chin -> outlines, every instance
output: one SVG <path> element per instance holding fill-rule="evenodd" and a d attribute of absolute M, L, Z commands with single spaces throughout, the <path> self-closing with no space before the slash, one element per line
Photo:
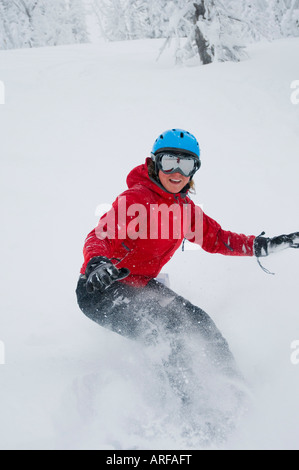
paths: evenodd
<path fill-rule="evenodd" d="M 170 186 L 172 187 L 167 190 L 175 194 L 180 192 L 183 188 L 185 186 L 180 186 L 176 187 Z"/>

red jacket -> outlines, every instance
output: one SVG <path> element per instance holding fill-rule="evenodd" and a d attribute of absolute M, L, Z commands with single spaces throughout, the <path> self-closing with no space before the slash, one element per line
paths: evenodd
<path fill-rule="evenodd" d="M 109 258 L 115 258 L 114 262 L 118 268 L 127 267 L 132 274 L 121 282 L 138 286 L 145 286 L 151 278 L 155 278 L 180 246 L 184 238 L 199 244 L 206 252 L 235 256 L 253 256 L 253 243 L 256 236 L 247 236 L 222 230 L 219 224 L 209 217 L 184 194 L 173 194 L 168 192 L 161 186 L 149 177 L 146 163 L 131 170 L 127 180 L 128 189 L 119 196 L 113 204 L 112 209 L 100 219 L 98 227 L 89 234 L 84 244 L 84 263 L 81 270 L 83 275 L 89 261 L 95 256 L 105 256 Z"/>

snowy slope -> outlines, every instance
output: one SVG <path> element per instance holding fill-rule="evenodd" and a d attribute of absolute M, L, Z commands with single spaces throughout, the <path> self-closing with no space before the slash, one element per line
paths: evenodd
<path fill-rule="evenodd" d="M 298 55 L 299 39 L 292 39 L 251 46 L 248 62 L 174 68 L 170 50 L 156 62 L 162 42 L 142 41 L 0 52 L 0 78 L 6 86 L 6 105 L 0 106 L 1 192 L 1 251 L 0 340 L 5 344 L 6 364 L 0 366 L 0 449 L 68 449 L 197 448 L 196 439 L 182 440 L 179 421 L 167 417 L 175 415 L 175 401 L 163 409 L 158 384 L 153 383 L 148 359 L 139 346 L 100 328 L 84 317 L 77 308 L 74 291 L 81 263 L 84 238 L 97 221 L 94 214 L 98 204 L 109 203 L 125 188 L 125 177 L 132 167 L 144 161 L 156 136 L 162 131 L 174 127 L 187 128 L 198 137 L 202 150 L 202 168 L 196 176 L 197 193 L 194 199 L 226 229 L 256 235 L 265 229 L 268 236 L 298 231 L 299 107 L 290 103 L 291 83 L 299 77 Z M 259 268 L 255 259 L 237 259 L 188 250 L 176 255 L 166 268 L 170 275 L 172 288 L 206 310 L 227 338 L 252 392 L 252 405 L 223 447 L 229 449 L 298 449 L 299 413 L 298 401 L 299 367 L 291 363 L 291 343 L 299 337 L 298 282 L 299 252 L 290 250 L 263 261 L 276 276 L 267 275 Z"/>

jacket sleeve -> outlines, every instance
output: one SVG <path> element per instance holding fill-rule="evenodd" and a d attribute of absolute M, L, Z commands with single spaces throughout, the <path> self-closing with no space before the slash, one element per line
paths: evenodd
<path fill-rule="evenodd" d="M 254 256 L 254 241 L 256 237 L 253 235 L 248 236 L 243 234 L 239 234 L 229 231 L 223 230 L 217 222 L 205 214 L 200 207 L 193 204 L 193 213 L 191 227 L 192 234 L 196 234 L 191 239 L 187 238 L 192 242 L 198 243 L 204 250 L 210 253 L 216 253 L 229 256 Z"/>
<path fill-rule="evenodd" d="M 206 251 L 212 253 L 217 253 L 232 256 L 254 256 L 254 241 L 256 237 L 252 235 L 248 236 L 243 234 L 239 234 L 229 231 L 224 231 L 217 222 L 204 214 L 203 219 L 203 241 L 202 248 Z"/>
<path fill-rule="evenodd" d="M 119 247 L 125 242 L 128 225 L 135 215 L 127 215 L 127 208 L 134 200 L 129 190 L 127 191 L 117 198 L 108 212 L 102 216 L 96 228 L 90 232 L 85 241 L 83 250 L 84 262 L 81 270 L 81 274 L 84 274 L 88 263 L 93 257 L 102 256 L 109 258 L 113 258 L 116 252 L 119 252 Z"/>

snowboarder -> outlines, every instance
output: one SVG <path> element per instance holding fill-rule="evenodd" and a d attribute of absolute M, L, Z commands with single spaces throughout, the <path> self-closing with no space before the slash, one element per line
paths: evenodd
<path fill-rule="evenodd" d="M 143 164 L 133 169 L 127 177 L 128 189 L 119 196 L 113 204 L 112 209 L 102 217 L 97 227 L 87 237 L 84 247 L 84 260 L 77 288 L 77 298 L 79 306 L 86 316 L 100 325 L 131 339 L 138 339 L 153 345 L 163 335 L 169 338 L 170 349 L 167 361 L 169 368 L 184 368 L 186 346 L 191 337 L 199 337 L 206 343 L 215 364 L 228 369 L 235 369 L 234 360 L 227 343 L 210 317 L 200 308 L 194 305 L 155 279 L 165 264 L 169 261 L 184 239 L 200 244 L 205 251 L 232 256 L 266 256 L 273 252 L 290 247 L 299 248 L 299 232 L 270 238 L 261 236 L 238 234 L 223 230 L 219 224 L 195 205 L 188 195 L 194 184 L 193 177 L 201 165 L 199 144 L 193 134 L 181 129 L 171 129 L 161 134 L 154 143 L 150 158 Z"/>

